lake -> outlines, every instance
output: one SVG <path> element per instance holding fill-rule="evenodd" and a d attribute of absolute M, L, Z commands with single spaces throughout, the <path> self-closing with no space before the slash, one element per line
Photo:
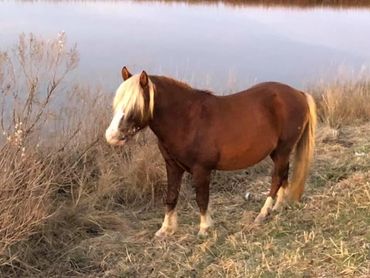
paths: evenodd
<path fill-rule="evenodd" d="M 99 85 L 110 90 L 117 87 L 120 77 L 120 68 L 126 64 L 134 73 L 144 69 L 150 74 L 162 74 L 181 79 L 195 86 L 215 90 L 221 94 L 247 87 L 254 83 L 270 80 L 285 82 L 301 88 L 312 83 L 329 81 L 344 76 L 349 78 L 369 71 L 370 63 L 370 8 L 309 7 L 311 8 L 250 5 L 229 5 L 224 3 L 165 1 L 3 1 L 0 4 L 0 49 L 4 50 L 14 45 L 20 33 L 32 32 L 45 38 L 55 38 L 60 31 L 66 32 L 70 45 L 76 43 L 81 57 L 80 65 L 75 75 L 79 82 Z"/>

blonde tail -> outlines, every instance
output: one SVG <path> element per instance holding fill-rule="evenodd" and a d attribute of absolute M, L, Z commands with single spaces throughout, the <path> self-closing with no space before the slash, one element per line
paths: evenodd
<path fill-rule="evenodd" d="M 309 168 L 313 157 L 314 148 L 315 144 L 315 133 L 317 120 L 316 111 L 316 106 L 313 97 L 308 94 L 304 94 L 306 95 L 309 111 L 309 118 L 305 128 L 302 135 L 297 144 L 295 153 L 292 177 L 288 192 L 287 191 L 288 199 L 294 201 L 298 201 L 300 200 L 304 190 L 304 184 L 306 179 L 308 175 Z"/>

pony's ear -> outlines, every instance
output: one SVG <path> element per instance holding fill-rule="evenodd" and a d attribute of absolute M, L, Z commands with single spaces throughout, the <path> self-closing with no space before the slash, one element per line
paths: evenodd
<path fill-rule="evenodd" d="M 140 76 L 140 85 L 143 87 L 141 88 L 145 88 L 148 84 L 148 76 L 146 72 L 144 71 L 143 70 Z"/>
<path fill-rule="evenodd" d="M 124 81 L 125 81 L 131 77 L 132 75 L 129 71 L 126 66 L 124 66 L 121 71 L 122 77 Z"/>

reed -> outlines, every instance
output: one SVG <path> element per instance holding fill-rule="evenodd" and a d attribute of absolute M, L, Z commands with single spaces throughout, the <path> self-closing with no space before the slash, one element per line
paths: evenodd
<path fill-rule="evenodd" d="M 313 89 L 312 92 L 315 96 L 318 107 L 318 111 L 321 122 L 335 128 L 345 125 L 354 125 L 370 121 L 370 81 L 368 77 L 362 77 L 357 80 L 338 81 L 325 85 L 320 85 Z"/>

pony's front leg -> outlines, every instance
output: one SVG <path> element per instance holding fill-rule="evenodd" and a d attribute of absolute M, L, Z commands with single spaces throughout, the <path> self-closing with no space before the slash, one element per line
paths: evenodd
<path fill-rule="evenodd" d="M 200 210 L 200 228 L 197 236 L 207 236 L 209 228 L 211 227 L 213 223 L 210 215 L 208 210 L 209 196 L 210 171 L 202 168 L 197 168 L 192 171 L 193 173 L 193 179 L 195 187 L 196 193 L 196 201 Z"/>
<path fill-rule="evenodd" d="M 167 194 L 165 204 L 166 202 L 166 211 L 165 215 L 164 220 L 160 229 L 154 234 L 158 237 L 163 237 L 171 235 L 176 231 L 177 227 L 177 215 L 175 209 L 177 202 L 181 184 L 182 177 L 184 172 L 185 171 L 172 161 L 166 161 L 166 167 L 168 183 L 167 190 Z"/>

